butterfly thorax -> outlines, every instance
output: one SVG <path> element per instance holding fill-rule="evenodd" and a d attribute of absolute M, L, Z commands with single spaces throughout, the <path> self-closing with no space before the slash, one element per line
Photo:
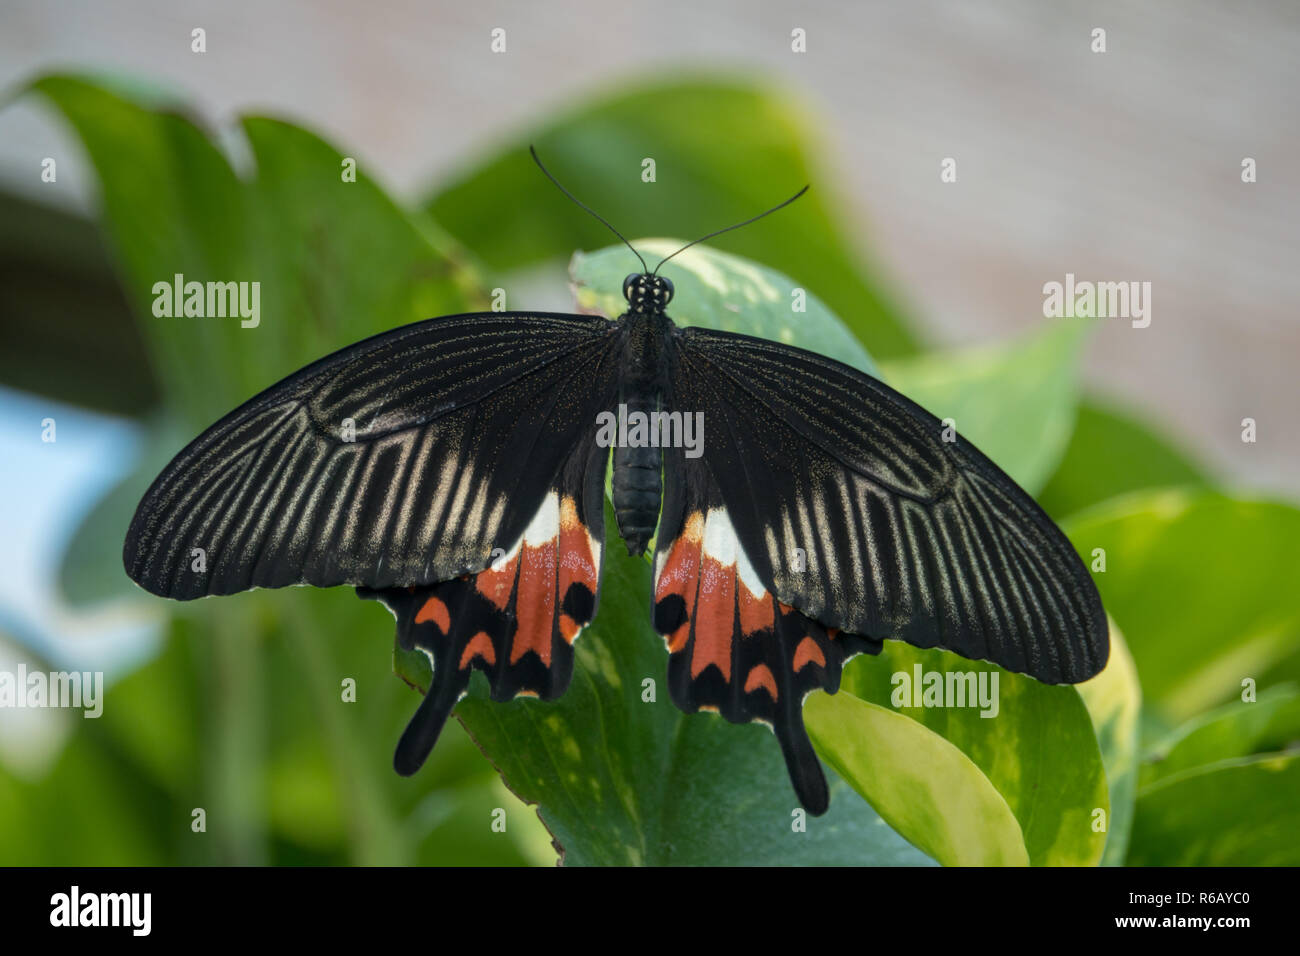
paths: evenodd
<path fill-rule="evenodd" d="M 668 340 L 675 326 L 663 310 L 672 296 L 672 283 L 660 277 L 633 274 L 624 281 L 624 293 L 630 308 L 619 320 L 625 329 L 617 412 L 622 440 L 613 446 L 612 498 L 618 527 L 630 554 L 641 555 L 653 537 L 660 510 L 662 490 L 662 449 L 653 428 L 658 414 L 664 410 Z"/>

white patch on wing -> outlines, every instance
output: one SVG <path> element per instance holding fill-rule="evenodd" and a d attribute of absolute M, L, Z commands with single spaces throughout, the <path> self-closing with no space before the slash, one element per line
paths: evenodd
<path fill-rule="evenodd" d="M 753 596 L 764 594 L 766 590 L 739 541 L 725 508 L 714 508 L 709 511 L 706 518 L 702 549 L 705 554 L 724 566 L 734 566 L 738 576 Z"/>
<path fill-rule="evenodd" d="M 704 554 L 714 559 L 723 566 L 732 565 L 735 561 L 735 556 L 738 545 L 729 516 L 724 508 L 714 508 L 707 513 L 702 546 Z"/>
<path fill-rule="evenodd" d="M 766 589 L 743 549 L 738 542 L 737 549 L 737 575 L 752 595 L 756 597 L 766 593 Z"/>
<path fill-rule="evenodd" d="M 559 499 L 556 492 L 549 491 L 523 534 L 523 542 L 529 546 L 536 547 L 554 541 L 559 534 Z"/>

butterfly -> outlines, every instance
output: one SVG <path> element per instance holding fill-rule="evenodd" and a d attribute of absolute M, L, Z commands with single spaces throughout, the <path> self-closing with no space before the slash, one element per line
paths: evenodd
<path fill-rule="evenodd" d="M 396 747 L 394 767 L 409 776 L 423 764 L 475 669 L 485 673 L 494 700 L 560 697 L 572 679 L 575 640 L 597 613 L 605 553 L 605 480 L 610 466 L 613 518 L 630 555 L 642 555 L 654 540 L 650 618 L 667 645 L 670 698 L 684 712 L 712 711 L 732 722 L 764 721 L 775 733 L 798 800 L 813 815 L 830 806 L 826 779 L 803 724 L 802 702 L 815 689 L 836 693 L 845 661 L 859 653 L 879 654 L 885 639 L 947 649 L 1052 683 L 1078 683 L 1100 672 L 1109 655 L 1107 620 L 1095 585 L 1069 541 L 1028 494 L 977 449 L 921 407 L 869 375 L 811 351 L 739 334 L 676 325 L 667 314 L 675 286 L 658 272 L 668 259 L 625 278 L 626 311 L 615 320 L 576 313 L 485 312 L 441 317 L 387 331 L 323 358 L 263 391 L 210 427 L 176 456 L 145 493 L 126 534 L 123 563 L 130 578 L 155 595 L 182 600 L 262 588 L 351 585 L 395 614 L 399 645 L 431 659 L 432 682 Z M 570 198 L 623 237 L 552 178 Z"/>

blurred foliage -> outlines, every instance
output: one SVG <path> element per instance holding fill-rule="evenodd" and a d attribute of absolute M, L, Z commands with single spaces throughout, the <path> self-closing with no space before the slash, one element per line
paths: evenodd
<path fill-rule="evenodd" d="M 1009 807 L 1026 860 L 1035 865 L 1094 864 L 1100 859 L 1106 839 L 1104 830 L 1093 831 L 1092 816 L 1097 809 L 1110 814 L 1101 753 L 1088 711 L 1076 687 L 1046 685 L 988 663 L 969 661 L 947 651 L 920 649 L 892 641 L 879 656 L 857 658 L 847 667 L 841 695 L 847 693 L 903 716 L 953 744 Z M 896 674 L 914 675 L 950 671 L 964 672 L 989 681 L 997 674 L 996 713 L 983 717 L 981 707 L 917 707 L 895 687 Z M 880 736 L 843 720 L 827 721 L 810 714 L 809 725 L 819 745 L 840 737 L 840 747 L 861 746 L 859 738 Z M 963 802 L 968 792 L 978 793 L 980 788 L 957 786 L 934 779 L 933 786 L 950 801 Z M 865 764 L 868 772 L 897 777 L 901 768 L 873 770 L 874 757 Z M 906 761 L 907 747 L 900 747 L 898 756 Z"/>
<path fill-rule="evenodd" d="M 817 690 L 804 705 L 810 733 L 819 755 L 864 794 L 887 822 L 919 848 L 946 866 L 1027 866 L 1030 861 L 1021 828 L 1003 796 L 958 747 L 895 710 L 865 701 L 844 690 L 832 696 Z"/>
<path fill-rule="evenodd" d="M 565 261 L 573 250 L 607 245 L 609 232 L 541 180 L 526 147 L 534 145 L 552 172 L 589 206 L 607 215 L 624 236 L 662 236 L 666 229 L 696 238 L 752 217 L 812 183 L 808 194 L 765 226 L 734 231 L 713 241 L 716 246 L 782 271 L 819 296 L 879 358 L 911 353 L 916 340 L 875 278 L 866 272 L 836 216 L 846 205 L 816 158 L 824 152 L 819 134 L 808 125 L 809 109 L 780 92 L 748 82 L 686 77 L 667 83 L 654 83 L 592 102 L 542 123 L 472 163 L 465 172 L 437 190 L 425 207 L 432 217 L 495 270 L 510 270 L 549 259 Z M 644 182 L 646 160 L 654 161 L 654 182 Z"/>
<path fill-rule="evenodd" d="M 155 602 L 131 588 L 120 570 L 121 537 L 140 491 L 182 442 L 248 396 L 304 364 L 369 334 L 432 315 L 486 307 L 485 277 L 506 286 L 521 269 L 573 257 L 579 307 L 614 310 L 629 254 L 539 177 L 523 147 L 533 141 L 556 174 L 627 233 L 698 235 L 753 215 L 812 180 L 814 189 L 775 222 L 719 237 L 716 248 L 697 247 L 665 267 L 679 288 L 672 312 L 682 321 L 769 335 L 873 370 L 964 432 L 1045 503 L 1090 564 L 1105 550 L 1096 578 L 1113 621 L 1111 665 L 1079 688 L 1049 687 L 989 665 L 895 644 L 849 665 L 840 695 L 813 694 L 805 711 L 815 745 L 831 767 L 832 809 L 803 830 L 777 746 L 764 728 L 678 713 L 663 691 L 666 655 L 645 614 L 650 569 L 611 543 L 599 616 L 579 642 L 573 686 L 559 702 L 490 703 L 480 674 L 455 712 L 477 741 L 452 723 L 421 774 L 405 780 L 391 772 L 391 748 L 418 699 L 391 670 L 420 685 L 420 668 L 393 656 L 390 617 L 345 589 L 262 592 L 169 607 L 160 653 L 109 688 L 103 718 L 71 721 L 51 766 L 36 775 L 0 761 L 0 863 L 553 863 L 552 835 L 569 863 L 1300 863 L 1300 783 L 1290 751 L 1300 737 L 1296 676 L 1297 509 L 1223 493 L 1172 443 L 1126 410 L 1080 401 L 1077 371 L 1088 325 L 1061 321 L 1021 340 L 953 353 L 917 353 L 918 340 L 835 220 L 844 204 L 815 161 L 822 147 L 801 106 L 756 84 L 695 78 L 642 86 L 553 117 L 473 163 L 416 209 L 395 204 L 365 173 L 343 182 L 344 153 L 290 123 L 253 116 L 239 122 L 250 165 L 240 172 L 181 103 L 146 87 L 59 74 L 32 84 L 82 141 L 99 179 L 104 237 L 132 313 L 137 360 L 123 342 L 116 391 L 104 369 L 69 387 L 85 360 L 69 365 L 38 343 L 6 331 L 3 382 L 134 414 L 163 396 L 137 470 L 91 511 L 69 548 L 61 579 L 70 599 L 95 607 L 110 599 Z M 261 325 L 253 331 L 230 319 L 155 319 L 151 288 L 175 275 L 261 282 Z M 918 666 L 999 676 L 999 714 L 892 705 L 891 676 Z M 92 321 L 69 295 L 51 305 L 66 340 Z M 790 313 L 794 287 L 807 290 L 807 313 Z M 643 159 L 654 158 L 657 186 L 642 182 Z M 662 254 L 668 240 L 635 240 L 639 248 Z M 206 811 L 206 832 L 191 829 L 195 808 Z M 6 275 L 20 254 L 5 243 Z"/>
<path fill-rule="evenodd" d="M 1182 450 L 1132 415 L 1103 403 L 1085 401 L 1079 405 L 1072 435 L 1057 468 L 1039 495 L 1039 500 L 1047 512 L 1058 520 L 1090 506 L 1128 492 L 1147 488 L 1180 486 L 1207 487 L 1210 481 Z"/>
<path fill-rule="evenodd" d="M 139 414 L 158 402 L 157 386 L 147 367 L 145 346 L 98 233 L 79 217 L 0 191 L 0 317 L 0 383 L 41 395 L 118 414 Z"/>
<path fill-rule="evenodd" d="M 699 326 L 753 335 L 792 344 L 828 355 L 871 375 L 879 371 L 864 346 L 820 299 L 780 272 L 753 265 L 744 259 L 699 244 L 680 253 L 661 272 L 675 283 L 671 311 L 675 323 L 682 326 Z M 626 247 L 619 243 L 593 252 L 575 254 L 569 267 L 579 310 L 617 318 L 627 306 L 621 289 L 632 259 Z M 688 240 L 673 239 L 638 240 L 635 247 L 644 256 L 660 259 L 680 250 Z M 795 312 L 791 309 L 801 290 L 803 311 Z"/>
<path fill-rule="evenodd" d="M 1300 529 L 1300 510 L 1281 503 L 1245 500 L 1210 491 L 1166 490 L 1134 493 L 1091 509 L 1066 521 L 1066 530 L 1088 562 L 1097 548 L 1105 551 L 1106 572 L 1095 576 L 1106 608 L 1124 626 L 1137 667 L 1149 717 L 1172 726 L 1243 692 L 1243 680 L 1262 681 L 1270 670 L 1294 658 L 1300 625 L 1300 605 L 1284 597 L 1300 593 L 1300 563 L 1296 560 Z"/>
<path fill-rule="evenodd" d="M 1294 866 L 1296 862 L 1296 834 L 1300 826 L 1300 758 L 1293 754 L 1266 754 L 1201 765 L 1140 790 L 1132 842 L 1126 862 L 1132 865 L 1190 866 Z"/>
<path fill-rule="evenodd" d="M 1131 653 L 1114 621 L 1110 619 L 1111 658 L 1106 668 L 1096 677 L 1077 686 L 1092 721 L 1099 746 L 1107 783 L 1110 809 L 1106 841 L 1101 861 L 1103 865 L 1122 865 L 1125 861 L 1135 807 L 1140 761 L 1141 688 Z"/>

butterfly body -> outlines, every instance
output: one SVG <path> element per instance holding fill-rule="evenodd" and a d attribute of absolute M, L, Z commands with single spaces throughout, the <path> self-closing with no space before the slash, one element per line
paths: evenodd
<path fill-rule="evenodd" d="M 619 397 L 620 415 L 641 416 L 641 421 L 651 421 L 655 414 L 663 411 L 668 380 L 668 362 L 672 337 L 680 331 L 664 311 L 674 292 L 670 280 L 648 274 L 629 275 L 623 285 L 630 309 L 617 319 L 623 335 Z M 658 441 L 616 445 L 613 452 L 612 499 L 619 531 L 631 555 L 642 555 L 654 533 L 660 511 L 662 491 L 662 453 Z"/>
<path fill-rule="evenodd" d="M 432 319 L 380 334 L 311 364 L 232 411 L 180 452 L 144 496 L 128 531 L 123 554 L 128 575 L 155 594 L 183 600 L 262 587 L 350 585 L 393 611 L 400 646 L 425 652 L 433 664 L 433 681 L 398 745 L 393 765 L 405 775 L 422 765 L 475 669 L 486 674 L 493 699 L 561 696 L 573 675 L 575 640 L 596 615 L 604 563 L 605 473 L 612 460 L 611 498 L 619 532 L 632 555 L 654 543 L 650 625 L 667 643 L 670 698 L 683 712 L 712 711 L 733 722 L 762 721 L 774 730 L 799 801 L 813 814 L 828 808 L 828 787 L 802 722 L 802 700 L 814 690 L 837 691 L 844 662 L 894 639 L 989 660 L 1051 683 L 1083 681 L 1100 671 L 1109 653 L 1106 621 L 1095 586 L 1069 542 L 1023 490 L 959 435 L 949 442 L 941 421 L 875 379 L 816 353 L 743 335 L 675 325 L 667 314 L 673 284 L 647 270 L 624 281 L 628 309 L 619 319 L 550 313 L 479 313 Z M 607 441 L 597 423 L 617 411 L 626 417 L 659 415 L 701 425 L 697 441 Z"/>

